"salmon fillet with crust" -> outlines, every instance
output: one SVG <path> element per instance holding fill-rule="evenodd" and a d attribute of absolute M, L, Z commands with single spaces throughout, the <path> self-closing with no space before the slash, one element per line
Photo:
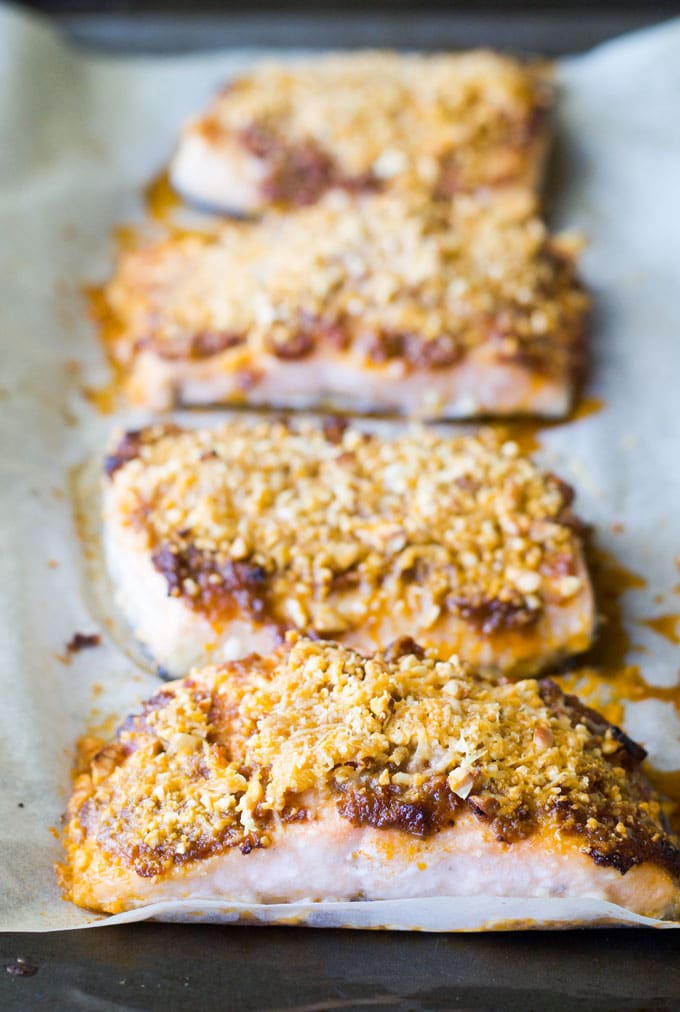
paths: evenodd
<path fill-rule="evenodd" d="M 198 665 L 273 651 L 288 629 L 338 640 L 370 652 L 408 633 L 447 655 L 455 651 L 476 668 L 498 673 L 532 674 L 561 657 L 584 650 L 590 645 L 594 622 L 593 596 L 583 557 L 580 526 L 571 510 L 572 490 L 553 475 L 544 473 L 510 441 L 490 431 L 474 436 L 442 436 L 424 428 L 393 438 L 369 435 L 334 419 L 323 426 L 239 419 L 201 430 L 156 426 L 127 434 L 105 458 L 104 525 L 107 561 L 121 607 L 137 635 L 161 667 L 178 676 Z"/>
<path fill-rule="evenodd" d="M 549 112 L 552 102 L 551 70 L 545 62 L 521 62 L 489 52 L 478 51 L 452 55 L 399 55 L 384 51 L 327 56 L 294 63 L 262 62 L 249 73 L 229 83 L 204 114 L 186 125 L 171 167 L 172 184 L 188 201 L 238 214 L 255 214 L 272 205 L 298 206 L 312 203 L 331 188 L 355 192 L 416 186 L 435 196 L 515 185 L 538 189 L 549 139 Z"/>
<path fill-rule="evenodd" d="M 168 685 L 120 727 L 116 740 L 100 750 L 75 781 L 64 833 L 66 860 L 58 872 L 67 897 L 82 907 L 113 913 L 158 901 L 186 899 L 255 902 L 317 901 L 442 896 L 586 897 L 612 901 L 645 916 L 672 916 L 678 912 L 680 857 L 677 840 L 666 831 L 659 802 L 639 770 L 645 751 L 550 680 L 494 683 L 451 660 L 438 660 L 407 639 L 370 659 L 335 644 L 300 639 L 266 659 L 256 657 L 204 670 Z"/>
<path fill-rule="evenodd" d="M 387 195 L 355 199 L 338 194 L 293 215 L 274 214 L 254 224 L 225 223 L 209 234 L 181 235 L 122 253 L 115 275 L 104 289 L 103 311 L 111 353 L 127 379 L 126 390 L 132 402 L 154 408 L 230 403 L 299 409 L 326 406 L 363 412 L 387 412 L 435 418 L 522 414 L 560 416 L 568 411 L 582 365 L 589 301 L 577 277 L 573 238 L 549 236 L 526 196 L 516 193 L 488 203 L 466 197 L 436 203 L 420 197 Z"/>

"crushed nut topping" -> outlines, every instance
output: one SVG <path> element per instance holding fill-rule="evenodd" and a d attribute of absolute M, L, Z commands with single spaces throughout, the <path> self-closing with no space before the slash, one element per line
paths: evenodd
<path fill-rule="evenodd" d="M 357 199 L 337 193 L 293 215 L 272 214 L 256 224 L 225 223 L 214 234 L 181 236 L 122 254 L 117 272 L 103 293 L 113 353 L 126 369 L 145 352 L 169 361 L 219 358 L 218 371 L 246 376 L 276 358 L 289 363 L 322 355 L 371 371 L 391 369 L 390 375 L 454 368 L 472 354 L 478 365 L 513 363 L 542 376 L 569 382 L 581 364 L 588 299 L 576 276 L 572 246 L 566 238 L 550 237 L 526 197 L 517 194 L 488 202 L 467 197 L 437 202 L 418 196 L 379 195 Z"/>
<path fill-rule="evenodd" d="M 477 51 L 463 54 L 425 56 L 370 52 L 331 56 L 292 63 L 263 62 L 249 74 L 229 83 L 204 116 L 189 124 L 189 132 L 196 132 L 213 147 L 240 145 L 270 169 L 262 184 L 262 200 L 313 202 L 329 185 L 415 184 L 436 191 L 451 192 L 505 184 L 536 185 L 548 136 L 547 114 L 552 102 L 549 67 L 543 62 L 523 63 L 489 52 Z"/>
<path fill-rule="evenodd" d="M 548 680 L 498 684 L 470 672 L 454 658 L 444 661 L 405 642 L 401 649 L 367 658 L 337 645 L 293 637 L 269 660 L 256 658 L 204 670 L 170 685 L 120 728 L 116 746 L 108 746 L 104 765 L 95 758 L 92 771 L 79 776 L 69 810 L 65 844 L 74 861 L 85 840 L 142 877 L 166 873 L 176 866 L 237 846 L 244 851 L 271 845 L 286 819 L 312 818 L 330 804 L 349 821 L 425 836 L 451 825 L 464 813 L 489 825 L 499 840 L 509 843 L 543 830 L 580 839 L 580 848 L 597 862 L 618 868 L 622 872 L 646 859 L 680 872 L 680 853 L 663 828 L 660 805 L 636 770 L 644 752 L 618 732 L 618 751 L 607 755 L 601 746 L 611 727 Z M 551 734 L 539 751 L 533 744 L 538 730 Z"/>
<path fill-rule="evenodd" d="M 548 607 L 571 599 L 573 587 L 564 596 L 561 584 L 567 571 L 586 584 L 579 536 L 570 513 L 571 489 L 554 476 L 544 474 L 511 443 L 492 431 L 450 438 L 417 427 L 395 439 L 369 435 L 353 427 L 324 429 L 305 422 L 293 427 L 280 422 L 233 419 L 212 429 L 188 430 L 155 426 L 136 435 L 137 457 L 125 460 L 106 481 L 108 514 L 137 538 L 137 546 L 166 578 L 169 593 L 219 622 L 239 613 L 255 621 L 336 638 L 354 630 L 379 625 L 385 615 L 399 616 L 435 632 L 453 614 L 490 636 L 505 629 L 531 629 Z"/>

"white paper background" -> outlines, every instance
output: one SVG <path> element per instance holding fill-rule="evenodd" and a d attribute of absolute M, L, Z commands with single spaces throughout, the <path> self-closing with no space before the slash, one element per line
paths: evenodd
<path fill-rule="evenodd" d="M 79 293 L 84 281 L 101 281 L 111 268 L 112 228 L 140 214 L 139 190 L 169 158 L 178 125 L 187 114 L 201 107 L 216 85 L 254 56 L 246 52 L 176 58 L 133 59 L 94 57 L 70 49 L 45 24 L 0 7 L 0 771 L 0 930 L 40 930 L 102 922 L 62 901 L 51 870 L 60 850 L 53 831 L 67 800 L 74 741 L 99 720 L 132 710 L 158 683 L 137 666 L 102 625 L 102 589 L 91 594 L 72 508 L 73 470 L 99 450 L 114 420 L 97 414 L 79 392 L 84 377 L 89 384 L 106 379 L 106 369 Z M 590 392 L 606 400 L 606 411 L 544 434 L 545 459 L 578 486 L 578 512 L 598 526 L 598 542 L 651 582 L 649 591 L 628 593 L 625 604 L 635 641 L 649 648 L 641 662 L 648 681 L 669 686 L 679 678 L 680 650 L 633 620 L 673 610 L 673 586 L 680 578 L 673 562 L 680 552 L 680 404 L 680 21 L 603 46 L 591 54 L 562 62 L 558 129 L 567 154 L 556 224 L 583 229 L 591 241 L 582 266 L 597 299 Z M 469 930 L 519 919 L 522 923 L 642 921 L 610 905 L 586 901 L 482 899 L 264 907 L 254 911 L 259 919 L 358 926 Z M 650 700 L 626 706 L 626 729 L 645 744 L 659 769 L 680 769 L 680 723 L 671 706 Z M 152 913 L 167 919 L 237 919 L 244 908 L 215 903 L 149 910 L 106 921 L 134 920 Z M 75 631 L 102 631 L 102 647 L 76 655 L 68 666 L 59 657 Z M 625 535 L 612 534 L 611 522 L 624 523 Z"/>

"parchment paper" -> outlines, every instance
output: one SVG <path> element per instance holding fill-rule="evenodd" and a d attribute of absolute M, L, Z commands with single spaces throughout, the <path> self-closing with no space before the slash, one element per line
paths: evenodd
<path fill-rule="evenodd" d="M 99 452 L 112 426 L 132 420 L 101 416 L 82 395 L 82 386 L 106 380 L 106 367 L 80 297 L 82 282 L 104 280 L 111 267 L 113 227 L 140 215 L 139 190 L 167 162 L 180 121 L 203 104 L 216 86 L 258 54 L 242 52 L 184 58 L 131 59 L 94 57 L 72 50 L 42 22 L 0 7 L 0 415 L 0 771 L 0 930 L 56 929 L 147 918 L 293 923 L 442 930 L 581 923 L 655 923 L 594 900 L 473 898 L 255 907 L 217 903 L 163 905 L 105 920 L 78 910 L 60 898 L 51 867 L 61 854 L 55 830 L 67 800 L 74 741 L 99 721 L 122 717 L 158 687 L 156 679 L 123 650 L 109 614 L 88 585 L 87 543 L 73 508 L 74 469 Z M 606 410 L 543 434 L 543 459 L 578 486 L 578 512 L 597 526 L 599 544 L 614 551 L 623 565 L 648 578 L 649 588 L 628 593 L 625 602 L 630 636 L 645 651 L 634 656 L 653 685 L 676 684 L 680 649 L 636 621 L 672 610 L 680 544 L 679 392 L 680 384 L 680 21 L 607 44 L 591 54 L 562 62 L 558 129 L 565 152 L 556 224 L 583 229 L 591 240 L 582 267 L 597 300 L 590 393 L 604 399 Z M 680 722 L 671 704 L 650 700 L 626 705 L 624 727 L 647 747 L 657 769 L 680 769 Z M 75 631 L 102 633 L 102 646 L 67 658 L 64 647 Z"/>

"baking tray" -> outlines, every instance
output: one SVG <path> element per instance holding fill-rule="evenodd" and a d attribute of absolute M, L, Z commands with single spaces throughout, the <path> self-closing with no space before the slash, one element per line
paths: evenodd
<path fill-rule="evenodd" d="M 0 1006 L 4 1012 L 149 1010 L 164 1012 L 191 1010 L 230 1012 L 321 1012 L 351 1009 L 404 1010 L 480 1010 L 514 1012 L 675 1012 L 680 1006 L 680 945 L 678 932 L 648 932 L 638 929 L 473 935 L 439 935 L 276 928 L 213 927 L 142 923 L 134 926 L 0 938 L 0 962 L 16 966 L 17 955 L 38 971 L 32 976 L 1 975 Z"/>
<path fill-rule="evenodd" d="M 680 1010 L 680 936 L 675 932 L 649 932 L 631 929 L 473 935 L 435 935 L 176 925 L 147 923 L 98 931 L 0 934 L 0 1008 L 7 1011 L 40 1009 L 154 1009 L 288 1010 L 298 1012 L 359 1008 L 410 1009 L 589 1010 Z M 372 10 L 342 14 L 312 7 L 287 15 L 279 11 L 253 14 L 162 12 L 156 3 L 136 14 L 104 11 L 89 13 L 58 3 L 47 3 L 66 33 L 78 42 L 116 50 L 163 52 L 245 44 L 342 46 L 361 45 L 437 48 L 483 45 L 556 55 L 586 49 L 602 40 L 680 12 L 680 4 L 560 6 L 559 12 L 544 5 L 495 5 L 442 12 Z"/>
<path fill-rule="evenodd" d="M 257 0 L 242 5 L 216 0 L 102 0 L 99 4 L 86 0 L 36 0 L 30 5 L 55 14 L 69 36 L 77 42 L 112 51 L 164 53 L 241 46 L 345 47 L 372 46 L 424 49 L 464 48 L 482 45 L 554 56 L 584 50 L 616 35 L 642 28 L 680 13 L 680 3 L 674 0 L 639 3 L 634 0 L 572 0 L 571 4 L 550 0 L 465 0 L 428 0 L 420 3 L 409 0 L 323 0 L 296 0 L 286 3 Z"/>

